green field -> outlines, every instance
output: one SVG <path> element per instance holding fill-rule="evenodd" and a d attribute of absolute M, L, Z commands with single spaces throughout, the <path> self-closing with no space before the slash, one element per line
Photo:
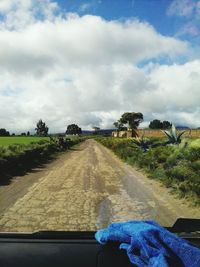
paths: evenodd
<path fill-rule="evenodd" d="M 0 146 L 4 146 L 4 147 L 15 144 L 28 144 L 32 142 L 37 142 L 41 140 L 49 140 L 49 137 L 37 137 L 33 136 L 29 137 L 21 136 L 23 137 L 17 137 L 13 136 L 15 137 L 0 137 Z"/>

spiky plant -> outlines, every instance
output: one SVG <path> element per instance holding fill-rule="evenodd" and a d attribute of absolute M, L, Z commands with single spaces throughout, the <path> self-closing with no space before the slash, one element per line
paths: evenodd
<path fill-rule="evenodd" d="M 183 131 L 180 133 L 179 134 L 174 124 L 172 124 L 172 126 L 170 130 L 168 131 L 166 130 L 162 131 L 168 138 L 168 143 L 171 144 L 180 144 L 181 142 L 181 136 L 187 131 Z"/>
<path fill-rule="evenodd" d="M 144 138 L 144 134 L 143 136 L 139 138 L 139 137 L 134 138 L 133 140 L 133 144 L 134 144 L 139 147 L 145 152 L 151 147 L 152 143 L 152 141 L 146 138 Z"/>

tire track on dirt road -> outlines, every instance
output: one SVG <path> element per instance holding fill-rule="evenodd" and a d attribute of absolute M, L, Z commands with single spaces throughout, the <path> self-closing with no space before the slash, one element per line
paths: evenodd
<path fill-rule="evenodd" d="M 0 231 L 6 231 L 25 232 L 43 230 L 94 230 L 101 228 L 114 221 L 122 221 L 132 219 L 155 219 L 160 223 L 166 225 L 170 225 L 179 217 L 197 217 L 197 210 L 189 208 L 181 201 L 174 198 L 167 189 L 163 187 L 158 183 L 147 178 L 120 160 L 109 150 L 93 140 L 86 140 L 76 149 L 60 156 L 58 160 L 49 164 L 42 170 L 37 172 L 37 179 L 32 181 L 18 198 L 7 206 L 0 214 Z M 5 192 L 1 189 L 0 203 L 5 193 L 7 198 L 11 197 L 15 189 L 11 182 L 9 191 L 5 187 Z M 20 185 L 24 181 L 28 180 L 30 175 L 35 176 L 31 173 L 19 178 L 22 182 L 14 184 L 19 187 L 17 191 L 20 191 Z"/>

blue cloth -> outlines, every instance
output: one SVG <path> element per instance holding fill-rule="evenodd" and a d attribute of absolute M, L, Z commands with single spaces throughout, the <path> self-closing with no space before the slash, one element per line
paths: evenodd
<path fill-rule="evenodd" d="M 126 222 L 122 222 L 116 223 L 111 224 L 108 228 L 97 231 L 95 235 L 96 240 L 101 244 L 105 244 L 109 241 L 115 241 L 120 243 L 120 249 L 125 249 L 132 264 L 141 267 L 147 266 L 152 267 L 200 267 L 200 250 L 194 247 L 184 240 L 174 234 L 171 233 L 162 227 L 158 224 L 152 221 L 130 221 Z"/>

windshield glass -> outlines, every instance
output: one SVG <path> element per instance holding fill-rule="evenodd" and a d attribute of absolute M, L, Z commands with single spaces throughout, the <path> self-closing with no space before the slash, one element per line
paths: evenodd
<path fill-rule="evenodd" d="M 196 0 L 187 1 L 183 0 L 156 1 L 152 0 L 68 0 L 0 0 L 0 202 L 0 232 L 30 232 L 46 230 L 83 231 L 95 230 L 105 227 L 112 222 L 120 221 L 149 219 L 154 220 L 164 226 L 170 226 L 179 218 L 200 218 L 200 80 L 200 2 Z"/>

